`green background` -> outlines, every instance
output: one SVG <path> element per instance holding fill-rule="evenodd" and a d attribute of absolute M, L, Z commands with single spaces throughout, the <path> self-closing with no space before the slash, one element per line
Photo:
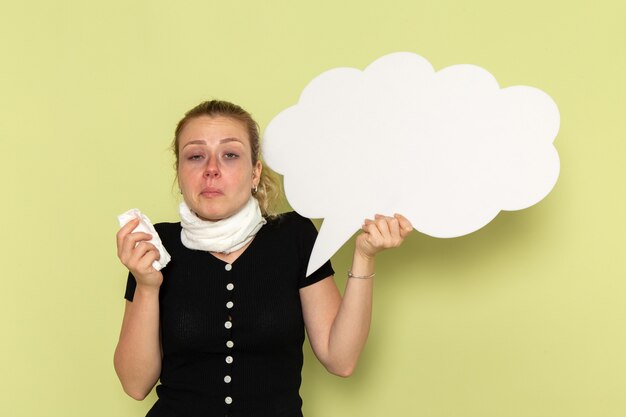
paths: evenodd
<path fill-rule="evenodd" d="M 390 415 L 436 417 L 623 417 L 626 413 L 626 274 L 623 238 L 626 231 L 624 169 L 626 7 L 622 1 L 388 1 L 206 1 L 183 2 L 111 0 L 107 2 L 42 1 L 4 2 L 0 7 L 0 176 L 3 185 L 0 220 L 2 265 L 0 297 L 0 416 L 143 416 L 156 397 L 138 403 L 123 394 L 111 364 L 121 322 L 125 271 L 115 257 L 116 214 L 138 206 L 155 221 L 175 221 L 178 200 L 168 148 L 175 124 L 185 111 L 206 98 L 225 98 L 247 107 L 264 127 L 277 112 L 295 103 L 305 84 L 322 71 L 339 66 L 362 68 L 385 53 L 410 50 L 427 58 L 438 69 L 458 63 L 478 64 L 495 75 L 502 86 L 529 85 L 543 89 L 558 103 L 562 127 L 555 143 L 561 158 L 561 175 L 553 192 L 537 205 L 519 212 L 503 213 L 482 230 L 462 238 L 441 240 L 414 233 L 399 251 L 381 255 L 377 268 L 374 321 L 370 339 L 355 375 L 346 380 L 328 375 L 313 357 L 307 344 L 302 391 L 305 415 L 331 417 Z M 351 249 L 351 242 L 333 258 L 342 285 Z M 363 177 L 373 174 L 374 167 L 363 166 Z"/>

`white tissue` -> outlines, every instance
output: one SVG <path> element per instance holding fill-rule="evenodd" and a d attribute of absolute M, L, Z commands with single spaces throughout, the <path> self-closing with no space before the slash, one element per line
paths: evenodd
<path fill-rule="evenodd" d="M 167 265 L 171 259 L 171 257 L 164 247 L 157 232 L 148 217 L 140 212 L 140 210 L 135 208 L 128 211 L 118 216 L 118 220 L 121 228 L 130 221 L 136 218 L 140 218 L 140 223 L 132 232 L 143 232 L 151 234 L 153 238 L 148 242 L 155 246 L 159 252 L 160 258 L 152 263 L 152 265 L 158 272 Z"/>

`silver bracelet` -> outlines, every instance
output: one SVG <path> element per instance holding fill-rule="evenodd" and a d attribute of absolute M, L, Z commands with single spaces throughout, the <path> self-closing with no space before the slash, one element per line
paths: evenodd
<path fill-rule="evenodd" d="M 353 275 L 351 271 L 348 271 L 348 278 L 365 279 L 370 279 L 374 277 L 375 275 L 375 273 L 370 274 L 372 275 L 363 276 L 359 276 Z"/>

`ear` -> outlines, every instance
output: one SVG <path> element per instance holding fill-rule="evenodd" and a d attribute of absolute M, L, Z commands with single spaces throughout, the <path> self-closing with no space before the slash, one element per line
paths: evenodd
<path fill-rule="evenodd" d="M 254 186 L 258 186 L 260 181 L 263 166 L 260 160 L 259 159 L 253 168 L 253 177 L 252 181 Z"/>

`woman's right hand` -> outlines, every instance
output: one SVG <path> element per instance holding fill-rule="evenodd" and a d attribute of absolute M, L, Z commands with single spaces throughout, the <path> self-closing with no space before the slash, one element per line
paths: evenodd
<path fill-rule="evenodd" d="M 162 273 L 153 267 L 152 263 L 160 258 L 160 254 L 155 246 L 147 241 L 153 238 L 150 234 L 141 232 L 132 233 L 139 223 L 139 219 L 133 219 L 121 228 L 116 235 L 117 243 L 117 255 L 123 265 L 125 265 L 135 278 L 138 286 L 159 288 L 163 280 Z"/>

